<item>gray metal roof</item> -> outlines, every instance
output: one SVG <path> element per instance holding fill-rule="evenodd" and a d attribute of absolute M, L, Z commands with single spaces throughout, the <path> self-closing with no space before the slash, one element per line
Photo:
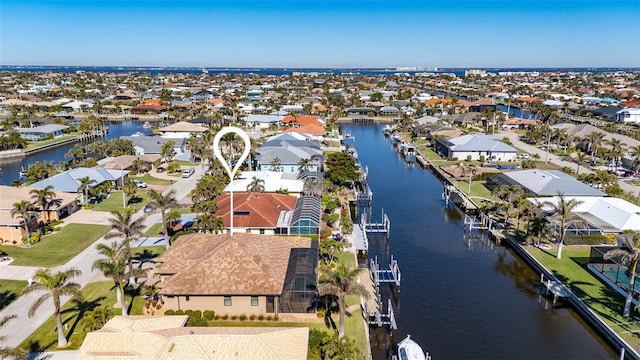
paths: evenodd
<path fill-rule="evenodd" d="M 256 159 L 259 163 L 267 164 L 277 157 L 280 159 L 282 165 L 296 165 L 301 159 L 305 158 L 309 159 L 322 156 L 322 152 L 321 150 L 308 147 L 300 147 L 287 146 L 283 147 L 273 147 L 261 148 Z"/>
<path fill-rule="evenodd" d="M 507 152 L 517 153 L 517 149 L 502 142 L 496 136 L 486 135 L 466 135 L 447 140 L 450 150 L 455 152 L 470 151 Z"/>
<path fill-rule="evenodd" d="M 574 178 L 560 171 L 556 170 L 527 169 L 527 170 L 513 171 L 494 176 L 492 181 L 500 184 L 504 183 L 520 185 L 527 193 L 532 193 L 538 195 L 556 195 L 560 192 L 567 196 L 606 196 L 606 194 L 600 191 L 578 181 Z"/>
<path fill-rule="evenodd" d="M 77 192 L 81 182 L 78 179 L 86 177 L 96 181 L 92 186 L 98 185 L 106 181 L 114 181 L 119 179 L 124 175 L 128 174 L 129 170 L 114 170 L 102 168 L 81 168 L 83 167 L 69 170 L 38 182 L 31 185 L 32 188 L 41 189 L 51 185 L 55 191 L 70 192 Z"/>
<path fill-rule="evenodd" d="M 139 147 L 143 149 L 145 154 L 160 154 L 162 145 L 163 144 L 169 141 L 174 141 L 176 147 L 182 147 L 185 141 L 185 138 L 165 138 L 158 136 L 121 136 L 120 139 L 128 140 L 131 141 L 134 147 Z"/>
<path fill-rule="evenodd" d="M 13 128 L 17 131 L 22 134 L 47 134 L 52 133 L 63 130 L 70 127 L 65 125 L 51 124 L 46 124 L 48 125 L 44 125 L 32 128 Z"/>

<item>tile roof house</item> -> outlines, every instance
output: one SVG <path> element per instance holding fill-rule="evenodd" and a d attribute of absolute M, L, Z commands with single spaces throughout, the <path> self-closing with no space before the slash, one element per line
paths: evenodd
<path fill-rule="evenodd" d="M 23 221 L 20 217 L 15 218 L 10 214 L 14 204 L 23 200 L 33 201 L 31 191 L 35 188 L 29 187 L 13 187 L 0 185 L 0 243 L 21 244 L 22 237 L 25 233 Z M 61 219 L 77 211 L 79 208 L 76 194 L 71 194 L 58 191 L 53 198 L 49 209 L 46 214 L 42 213 L 42 208 L 38 205 L 34 205 L 35 212 L 29 222 L 30 229 L 39 221 L 52 221 Z M 38 211 L 41 211 L 38 217 Z"/>
<path fill-rule="evenodd" d="M 243 360 L 261 359 L 268 360 L 291 360 L 306 359 L 308 355 L 308 343 L 309 329 L 305 327 L 288 328 L 248 327 L 184 327 L 189 317 L 185 315 L 169 316 L 117 316 L 108 321 L 102 329 L 87 334 L 76 356 L 77 360 L 122 359 L 182 359 L 205 360 L 224 360 L 228 359 Z"/>
<path fill-rule="evenodd" d="M 316 289 L 317 243 L 308 238 L 272 236 L 242 233 L 216 235 L 203 233 L 195 233 L 182 236 L 157 260 L 163 264 L 156 270 L 160 277 L 162 288 L 161 293 L 167 309 L 184 310 L 213 310 L 219 314 L 257 314 L 302 313 L 313 312 Z"/>
<path fill-rule="evenodd" d="M 470 156 L 472 160 L 480 160 L 481 155 L 486 159 L 497 161 L 510 161 L 515 159 L 517 151 L 515 148 L 500 141 L 496 136 L 486 135 L 465 135 L 460 137 L 448 139 L 436 139 L 436 151 L 443 156 L 449 159 L 455 158 L 460 159 L 466 159 Z"/>
<path fill-rule="evenodd" d="M 304 181 L 299 179 L 297 173 L 290 173 L 267 171 L 242 171 L 224 190 L 224 192 L 229 192 L 232 190 L 235 192 L 246 192 L 248 186 L 254 177 L 263 181 L 264 181 L 264 192 L 269 193 L 274 193 L 281 189 L 286 189 L 289 195 L 298 197 L 304 188 Z"/>
<path fill-rule="evenodd" d="M 234 203 L 233 218 L 234 232 L 241 232 L 270 235 L 275 234 L 279 219 L 282 212 L 290 211 L 294 209 L 297 197 L 293 196 L 273 193 L 246 192 L 242 193 L 234 193 L 233 199 Z M 218 207 L 215 215 L 223 218 L 225 230 L 230 228 L 230 194 L 226 193 L 218 196 L 215 200 Z"/>

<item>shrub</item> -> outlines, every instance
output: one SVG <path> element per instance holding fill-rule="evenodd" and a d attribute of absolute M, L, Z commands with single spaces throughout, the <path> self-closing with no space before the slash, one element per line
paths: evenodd
<path fill-rule="evenodd" d="M 216 314 L 213 319 L 217 321 L 218 319 L 219 321 L 221 317 L 217 314 Z"/>
<path fill-rule="evenodd" d="M 52 226 L 56 226 L 64 223 L 64 221 L 62 220 L 56 220 L 49 222 L 49 225 Z"/>
<path fill-rule="evenodd" d="M 257 318 L 259 321 L 263 321 L 265 317 L 263 317 L 265 316 L 261 314 L 260 315 L 259 314 Z"/>
<path fill-rule="evenodd" d="M 325 310 L 323 309 L 318 309 L 316 314 L 318 318 L 324 318 L 325 316 Z"/>
<path fill-rule="evenodd" d="M 480 155 L 479 157 L 479 161 L 482 163 L 486 162 L 485 161 L 485 157 L 484 155 Z"/>
<path fill-rule="evenodd" d="M 272 316 L 271 315 L 267 315 L 265 319 L 268 321 L 271 321 L 272 320 Z"/>
<path fill-rule="evenodd" d="M 238 318 L 238 316 L 237 315 L 233 315 L 229 318 L 233 321 L 233 320 L 237 320 Z"/>
<path fill-rule="evenodd" d="M 468 162 L 472 161 L 472 156 L 471 155 L 467 155 L 466 160 Z"/>
<path fill-rule="evenodd" d="M 254 314 L 253 314 L 249 316 L 249 319 L 252 321 L 256 320 L 256 317 L 258 317 Z"/>
<path fill-rule="evenodd" d="M 175 315 L 185 315 L 185 312 L 182 310 L 177 310 L 176 312 L 175 310 Z"/>
<path fill-rule="evenodd" d="M 205 310 L 203 313 L 203 318 L 209 321 L 212 321 L 214 318 L 215 312 L 210 310 Z"/>
<path fill-rule="evenodd" d="M 598 245 L 611 243 L 608 238 L 600 234 L 596 234 L 594 235 L 569 235 L 565 236 L 564 243 L 567 245 Z"/>
<path fill-rule="evenodd" d="M 221 317 L 223 321 L 224 320 L 228 320 L 229 316 L 230 315 L 226 314 Z"/>
<path fill-rule="evenodd" d="M 247 316 L 245 314 L 241 314 L 239 317 L 240 322 L 241 321 L 245 321 L 247 320 Z"/>
<path fill-rule="evenodd" d="M 53 231 L 55 232 L 56 231 L 60 231 L 61 229 L 61 227 L 59 226 L 55 226 L 57 227 L 53 227 Z"/>
<path fill-rule="evenodd" d="M 169 310 L 165 310 L 164 315 L 175 315 L 175 311 L 171 309 L 167 309 Z"/>

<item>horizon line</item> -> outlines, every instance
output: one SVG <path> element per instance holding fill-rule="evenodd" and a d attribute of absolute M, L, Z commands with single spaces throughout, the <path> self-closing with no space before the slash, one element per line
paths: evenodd
<path fill-rule="evenodd" d="M 176 69 L 255 69 L 300 70 L 307 70 L 348 69 L 375 70 L 398 70 L 398 68 L 421 68 L 425 70 L 404 70 L 407 71 L 434 71 L 448 69 L 480 69 L 484 70 L 493 69 L 623 69 L 640 70 L 640 66 L 501 66 L 475 66 L 453 67 L 425 66 L 405 66 L 363 67 L 295 67 L 251 66 L 172 66 L 150 65 L 54 65 L 32 64 L 7 64 L 9 65 L 0 64 L 0 67 L 44 67 L 48 68 L 63 67 L 83 67 L 106 68 L 146 68 L 151 69 L 155 68 Z"/>

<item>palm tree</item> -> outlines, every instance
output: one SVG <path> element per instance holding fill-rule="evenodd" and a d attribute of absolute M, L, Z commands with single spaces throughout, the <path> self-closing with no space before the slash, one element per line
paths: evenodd
<path fill-rule="evenodd" d="M 556 258 L 561 259 L 562 248 L 564 244 L 564 240 L 566 233 L 566 228 L 569 223 L 576 222 L 577 218 L 572 212 L 576 207 L 584 202 L 576 199 L 567 200 L 562 192 L 558 192 L 558 199 L 556 203 L 549 201 L 544 202 L 543 204 L 552 208 L 555 217 L 559 220 L 560 226 L 559 232 L 560 236 L 558 243 L 558 248 Z"/>
<path fill-rule="evenodd" d="M 317 289 L 320 296 L 332 295 L 338 297 L 338 302 L 340 319 L 339 324 L 339 338 L 344 337 L 344 319 L 346 311 L 346 295 L 359 295 L 365 298 L 369 296 L 363 285 L 356 283 L 357 277 L 361 269 L 351 269 L 341 260 L 334 269 L 323 268 L 321 269 L 324 273 L 320 278 L 320 282 Z"/>
<path fill-rule="evenodd" d="M 79 146 L 81 145 L 76 144 L 73 148 L 70 149 L 63 155 L 67 158 L 71 158 L 72 160 L 72 167 L 76 167 L 80 161 L 84 158 L 85 154 L 84 147 Z"/>
<path fill-rule="evenodd" d="M 122 191 L 123 191 L 125 196 L 131 200 L 136 193 L 138 189 L 137 184 L 132 180 L 131 179 L 127 179 L 124 183 L 122 187 Z"/>
<path fill-rule="evenodd" d="M 8 347 L 0 347 L 0 358 L 5 359 L 25 359 L 25 353 L 21 349 Z M 0 319 L 0 328 L 4 327 L 10 320 L 17 318 L 17 315 L 8 315 Z M 0 336 L 0 342 L 3 342 L 6 338 L 6 336 Z"/>
<path fill-rule="evenodd" d="M 270 163 L 272 172 L 273 171 L 280 172 L 282 168 L 281 165 L 281 159 L 280 159 L 277 157 L 275 157 Z"/>
<path fill-rule="evenodd" d="M 587 136 L 587 138 L 589 145 L 589 149 L 591 153 L 591 158 L 593 159 L 597 153 L 597 149 L 599 148 L 602 143 L 604 139 L 604 134 L 602 133 L 596 132 L 594 131 Z"/>
<path fill-rule="evenodd" d="M 127 207 L 120 212 L 118 211 L 113 211 L 110 213 L 114 216 L 109 219 L 111 230 L 116 230 L 113 232 L 109 232 L 104 238 L 111 238 L 118 237 L 123 238 L 123 246 L 127 256 L 128 261 L 128 265 L 131 269 L 131 240 L 142 235 L 144 227 L 144 216 L 134 220 L 133 217 L 134 211 L 132 207 Z"/>
<path fill-rule="evenodd" d="M 312 162 L 311 159 L 307 158 L 301 158 L 297 165 L 298 165 L 300 173 L 301 172 L 305 172 L 309 170 L 312 166 Z"/>
<path fill-rule="evenodd" d="M 94 261 L 91 269 L 101 271 L 103 275 L 110 278 L 114 281 L 116 293 L 116 303 L 120 305 L 122 309 L 122 315 L 128 315 L 126 299 L 124 295 L 124 285 L 128 278 L 145 275 L 146 274 L 143 270 L 127 266 L 127 255 L 125 251 L 124 243 L 119 243 L 115 241 L 110 246 L 103 244 L 98 244 L 96 247 L 103 257 Z"/>
<path fill-rule="evenodd" d="M 42 269 L 37 270 L 33 277 L 35 281 L 32 285 L 24 289 L 22 295 L 37 291 L 47 291 L 47 293 L 38 298 L 31 306 L 28 311 L 29 317 L 33 317 L 38 308 L 51 297 L 53 301 L 54 309 L 53 315 L 56 319 L 56 324 L 58 335 L 58 347 L 66 346 L 67 342 L 64 332 L 61 314 L 61 296 L 71 296 L 73 300 L 82 301 L 83 297 L 80 291 L 80 284 L 68 281 L 72 278 L 81 275 L 81 271 L 74 268 L 52 274 L 49 269 Z"/>
<path fill-rule="evenodd" d="M 154 208 L 160 211 L 162 219 L 162 225 L 164 237 L 167 241 L 165 246 L 169 247 L 168 237 L 167 220 L 167 213 L 171 210 L 179 207 L 178 202 L 175 197 L 175 190 L 171 190 L 165 196 L 160 192 L 154 190 L 150 190 L 149 195 L 151 199 L 150 205 Z"/>
<path fill-rule="evenodd" d="M 579 150 L 576 153 L 576 159 L 577 165 L 576 174 L 579 174 L 580 165 L 585 163 L 585 162 L 587 158 L 587 154 Z"/>
<path fill-rule="evenodd" d="M 640 165 L 640 145 L 637 145 L 634 147 L 629 148 L 629 154 L 634 157 L 634 163 L 636 166 L 636 167 Z"/>
<path fill-rule="evenodd" d="M 603 259 L 608 260 L 619 257 L 621 263 L 627 267 L 627 274 L 629 278 L 629 287 L 623 312 L 623 316 L 627 319 L 630 315 L 632 301 L 633 297 L 637 265 L 640 258 L 640 247 L 637 246 L 637 239 L 634 240 L 637 234 L 622 234 L 618 236 L 618 239 L 622 241 L 623 247 L 611 250 L 610 250 L 604 254 Z"/>
<path fill-rule="evenodd" d="M 608 143 L 611 148 L 611 154 L 615 165 L 614 166 L 616 172 L 617 172 L 618 166 L 618 161 L 621 159 L 625 152 L 626 148 L 626 144 L 621 142 L 621 140 L 615 139 L 611 139 Z"/>
<path fill-rule="evenodd" d="M 31 219 L 31 215 L 33 211 L 32 203 L 26 200 L 22 200 L 22 201 L 14 203 L 10 213 L 13 218 L 20 217 L 24 225 L 27 240 L 28 242 L 30 238 L 29 223 Z"/>
<path fill-rule="evenodd" d="M 42 220 L 46 223 L 50 221 L 48 212 L 52 204 L 60 204 L 60 200 L 54 198 L 56 195 L 54 191 L 52 185 L 48 185 L 42 189 L 33 189 L 30 191 L 31 197 L 36 205 L 39 205 L 43 212 Z"/>
<path fill-rule="evenodd" d="M 91 184 L 97 183 L 95 179 L 91 179 L 87 176 L 88 177 L 84 177 L 77 179 L 80 183 L 78 190 L 79 191 L 83 193 L 83 201 L 85 206 L 87 205 L 88 197 L 89 193 L 93 191 Z"/>
<path fill-rule="evenodd" d="M 254 176 L 251 181 L 247 186 L 247 192 L 264 192 L 265 190 L 265 185 L 264 187 L 265 181 L 262 179 L 260 179 Z"/>

